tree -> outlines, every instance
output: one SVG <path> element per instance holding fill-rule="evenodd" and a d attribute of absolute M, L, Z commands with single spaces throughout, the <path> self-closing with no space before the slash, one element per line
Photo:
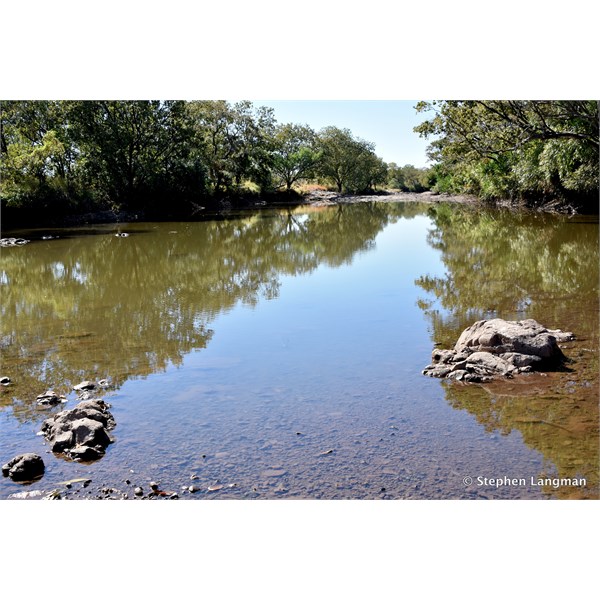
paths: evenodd
<path fill-rule="evenodd" d="M 1 105 L 0 132 L 0 194 L 3 201 L 9 206 L 20 206 L 29 204 L 38 198 L 41 209 L 66 200 L 69 188 L 73 183 L 73 172 L 75 164 L 76 151 L 70 138 L 64 104 L 56 101 L 3 101 Z"/>
<path fill-rule="evenodd" d="M 151 191 L 165 186 L 165 182 L 179 169 L 181 162 L 191 158 L 189 145 L 191 130 L 186 123 L 183 103 L 178 101 L 96 101 L 76 103 L 72 110 L 76 138 L 84 158 L 86 175 L 96 186 L 100 195 L 114 206 L 144 206 Z"/>
<path fill-rule="evenodd" d="M 403 189 L 404 183 L 404 176 L 401 168 L 394 161 L 388 164 L 386 184 L 393 189 Z"/>
<path fill-rule="evenodd" d="M 434 111 L 436 115 L 414 129 L 423 137 L 435 137 L 429 148 L 429 156 L 442 167 L 444 186 L 450 186 L 488 198 L 534 199 L 555 198 L 578 205 L 597 204 L 598 184 L 598 146 L 599 142 L 598 101 L 442 101 L 430 103 L 421 102 L 416 106 L 419 112 Z"/>
<path fill-rule="evenodd" d="M 201 149 L 209 174 L 212 191 L 217 194 L 229 192 L 240 185 L 246 177 L 262 186 L 267 186 L 270 174 L 270 140 L 273 136 L 273 130 L 275 122 L 272 109 L 261 107 L 256 110 L 248 100 L 232 105 L 225 101 L 197 101 L 189 103 L 188 110 L 194 125 L 197 143 Z"/>
<path fill-rule="evenodd" d="M 318 149 L 316 134 L 310 127 L 289 123 L 277 126 L 273 140 L 273 153 L 271 163 L 271 168 L 278 188 L 285 186 L 287 193 L 291 190 L 293 184 L 299 180 L 313 176 L 321 158 L 321 153 Z"/>
<path fill-rule="evenodd" d="M 343 191 L 363 191 L 369 187 L 369 183 L 374 177 L 365 177 L 365 169 L 371 169 L 375 163 L 374 144 L 353 136 L 349 129 L 342 129 L 331 126 L 321 130 L 318 137 L 318 144 L 322 155 L 319 170 L 322 176 L 333 181 L 339 193 Z M 375 179 L 379 182 L 381 176 L 377 175 Z"/>
<path fill-rule="evenodd" d="M 387 164 L 371 150 L 360 154 L 357 160 L 356 168 L 350 178 L 347 186 L 350 190 L 358 192 L 372 192 L 378 184 L 385 184 L 387 177 Z"/>
<path fill-rule="evenodd" d="M 394 163 L 390 163 L 388 167 L 387 176 L 387 183 L 390 187 L 399 189 L 406 192 L 415 192 L 419 193 L 430 189 L 435 182 L 431 169 L 421 169 L 417 168 L 412 165 L 406 165 L 403 167 L 399 167 Z"/>

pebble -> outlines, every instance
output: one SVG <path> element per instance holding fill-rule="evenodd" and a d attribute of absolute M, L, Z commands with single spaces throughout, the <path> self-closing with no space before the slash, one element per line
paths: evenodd
<path fill-rule="evenodd" d="M 136 487 L 134 491 L 134 493 L 136 496 L 140 496 L 143 495 L 143 489 L 140 487 Z"/>
<path fill-rule="evenodd" d="M 157 491 L 159 487 L 157 483 L 153 481 L 150 482 L 150 487 L 153 491 Z"/>
<path fill-rule="evenodd" d="M 199 486 L 192 485 L 187 488 L 190 493 L 194 493 L 200 491 L 201 488 L 197 487 Z"/>
<path fill-rule="evenodd" d="M 11 382 L 11 381 L 9 377 L 0 377 L 0 385 L 2 385 L 6 386 L 10 384 Z"/>

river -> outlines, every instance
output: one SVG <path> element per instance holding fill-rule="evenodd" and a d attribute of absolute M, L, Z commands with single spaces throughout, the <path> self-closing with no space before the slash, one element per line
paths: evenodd
<path fill-rule="evenodd" d="M 67 497 L 88 498 L 132 493 L 136 484 L 148 491 L 151 479 L 183 499 L 359 499 L 598 498 L 599 445 L 598 440 L 598 218 L 523 213 L 446 204 L 365 202 L 360 204 L 210 215 L 198 222 L 113 224 L 64 229 L 10 232 L 32 241 L 24 246 L 2 248 L 0 263 L 1 319 L 1 373 L 13 382 L 0 390 L 0 463 L 31 451 L 42 455 L 47 469 L 42 480 L 25 486 L 0 477 L 0 499 L 25 490 L 62 490 Z M 562 349 L 570 360 L 564 371 L 481 385 L 439 381 L 421 375 L 435 345 L 451 347 L 463 329 L 478 319 L 497 317 L 508 319 L 534 318 L 546 326 L 574 332 L 577 338 Z M 105 457 L 82 465 L 51 454 L 38 432 L 45 417 L 78 403 L 73 384 L 107 377 L 111 386 L 99 394 L 109 403 L 117 425 Z M 68 397 L 65 406 L 38 408 L 35 397 L 50 388 Z M 91 486 L 66 489 L 62 482 L 89 477 Z M 556 478 L 581 479 L 580 484 L 551 483 Z"/>

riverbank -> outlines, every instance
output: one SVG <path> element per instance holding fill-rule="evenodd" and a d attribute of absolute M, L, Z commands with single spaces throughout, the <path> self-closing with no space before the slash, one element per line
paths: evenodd
<path fill-rule="evenodd" d="M 5 238 L 7 232 L 16 231 L 32 228 L 55 228 L 116 223 L 131 223 L 149 221 L 193 221 L 204 220 L 207 215 L 226 215 L 234 211 L 254 210 L 303 206 L 307 205 L 316 207 L 371 202 L 447 202 L 476 205 L 479 201 L 474 197 L 458 195 L 437 194 L 430 192 L 416 193 L 392 191 L 383 191 L 366 195 L 343 194 L 324 190 L 312 190 L 305 193 L 290 192 L 280 192 L 269 194 L 250 194 L 219 198 L 207 198 L 203 205 L 192 203 L 184 214 L 167 211 L 161 215 L 143 210 L 132 211 L 100 210 L 77 214 L 62 215 L 58 214 L 51 216 L 39 213 L 17 212 L 4 210 L 2 216 L 2 231 Z"/>
<path fill-rule="evenodd" d="M 324 206 L 350 204 L 355 204 L 369 202 L 386 202 L 390 203 L 399 202 L 415 202 L 428 203 L 449 202 L 463 204 L 475 205 L 482 202 L 473 196 L 459 195 L 439 194 L 429 191 L 419 193 L 411 192 L 387 191 L 375 194 L 365 195 L 340 194 L 335 192 L 318 190 L 309 193 L 305 196 L 304 203 L 314 206 Z"/>
<path fill-rule="evenodd" d="M 142 210 L 132 211 L 105 210 L 69 215 L 58 215 L 51 217 L 23 213 L 18 215 L 4 211 L 2 215 L 2 237 L 6 238 L 10 232 L 25 230 L 31 228 L 56 228 L 115 223 L 132 223 L 148 221 L 192 221 L 204 220 L 209 215 L 226 215 L 234 211 L 256 210 L 272 208 L 290 208 L 303 206 L 322 207 L 376 202 L 383 203 L 415 202 L 437 204 L 442 202 L 480 207 L 496 207 L 516 211 L 521 211 L 565 214 L 577 214 L 577 210 L 573 207 L 557 201 L 544 203 L 534 206 L 514 202 L 510 200 L 486 201 L 471 195 L 439 193 L 428 191 L 418 193 L 393 190 L 384 190 L 371 194 L 355 195 L 317 189 L 302 194 L 296 193 L 277 193 L 265 195 L 249 195 L 207 200 L 205 207 L 194 203 L 185 214 L 169 214 L 159 215 Z"/>

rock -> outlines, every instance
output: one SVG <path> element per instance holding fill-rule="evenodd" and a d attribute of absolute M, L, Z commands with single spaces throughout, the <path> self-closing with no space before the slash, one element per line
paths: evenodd
<path fill-rule="evenodd" d="M 142 496 L 143 494 L 143 489 L 140 487 L 136 487 L 134 490 L 134 494 L 137 496 Z"/>
<path fill-rule="evenodd" d="M 66 401 L 66 397 L 57 395 L 53 390 L 48 390 L 45 392 L 37 396 L 37 404 L 41 406 L 53 406 L 59 404 L 64 401 Z"/>
<path fill-rule="evenodd" d="M 108 409 L 109 405 L 101 400 L 84 400 L 72 409 L 63 411 L 44 421 L 41 430 L 46 439 L 49 443 L 51 451 L 55 453 L 63 453 L 75 460 L 90 461 L 96 460 L 104 455 L 106 447 L 113 441 L 107 432 L 116 426 L 114 419 Z"/>
<path fill-rule="evenodd" d="M 11 381 L 9 377 L 0 377 L 0 385 L 2 385 L 6 386 L 10 384 L 11 382 Z"/>
<path fill-rule="evenodd" d="M 518 321 L 506 321 L 502 319 L 480 320 L 463 331 L 452 350 L 436 349 L 432 352 L 432 363 L 423 370 L 423 374 L 434 377 L 446 378 L 478 383 L 490 381 L 498 377 L 512 377 L 517 374 L 529 372 L 533 370 L 544 371 L 558 368 L 566 359 L 557 342 L 572 341 L 575 337 L 573 333 L 547 329 L 533 319 Z"/>
<path fill-rule="evenodd" d="M 0 239 L 0 246 L 3 247 L 18 246 L 27 244 L 31 240 L 27 240 L 22 238 L 2 238 L 4 239 Z"/>
<path fill-rule="evenodd" d="M 89 390 L 95 389 L 96 385 L 94 382 L 88 381 L 86 380 L 74 386 L 73 389 L 78 392 L 80 391 Z"/>
<path fill-rule="evenodd" d="M 87 462 L 91 462 L 97 460 L 103 456 L 105 452 L 95 447 L 87 446 L 75 446 L 68 451 L 69 455 L 72 459 Z"/>
<path fill-rule="evenodd" d="M 2 466 L 2 475 L 9 477 L 13 480 L 21 482 L 26 481 L 31 481 L 40 478 L 45 473 L 45 467 L 42 459 L 39 455 L 32 453 L 27 453 L 15 457 L 6 464 Z"/>

